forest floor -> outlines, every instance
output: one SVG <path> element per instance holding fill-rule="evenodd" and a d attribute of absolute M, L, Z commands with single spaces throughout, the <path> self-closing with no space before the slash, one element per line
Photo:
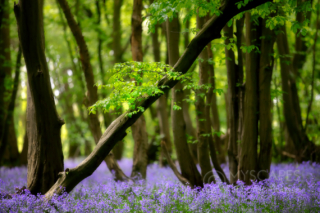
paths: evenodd
<path fill-rule="evenodd" d="M 156 163 L 148 166 L 146 182 L 127 183 L 115 182 L 104 163 L 92 175 L 83 181 L 69 194 L 53 198 L 49 203 L 29 194 L 27 190 L 21 194 L 14 194 L 16 187 L 20 188 L 26 185 L 27 177 L 27 167 L 0 168 L 0 208 L 0 212 L 126 212 L 241 212 L 320 212 L 320 165 L 305 163 L 300 165 L 294 164 L 272 164 L 270 179 L 264 182 L 256 183 L 249 187 L 244 187 L 241 182 L 237 186 L 223 185 L 214 172 L 217 184 L 208 184 L 201 190 L 192 190 L 180 184 L 170 168 L 160 168 Z M 132 160 L 124 159 L 118 163 L 126 174 L 130 176 Z M 73 168 L 81 161 L 77 160 L 66 160 L 64 168 Z M 6 193 L 12 193 L 10 198 L 1 196 Z M 227 165 L 223 165 L 225 171 L 229 176 Z"/>

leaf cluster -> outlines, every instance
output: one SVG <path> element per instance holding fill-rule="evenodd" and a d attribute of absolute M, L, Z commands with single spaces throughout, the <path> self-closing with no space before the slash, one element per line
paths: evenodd
<path fill-rule="evenodd" d="M 137 103 L 149 96 L 153 96 L 163 94 L 163 90 L 166 86 L 157 87 L 157 82 L 166 75 L 170 79 L 181 80 L 183 76 L 179 73 L 174 71 L 171 66 L 164 63 L 158 62 L 141 62 L 129 61 L 131 62 L 120 63 L 116 64 L 108 73 L 112 73 L 107 85 L 97 84 L 98 89 L 107 88 L 112 89 L 112 91 L 108 98 L 99 101 L 89 108 L 89 113 L 96 113 L 97 108 L 102 108 L 104 112 L 111 112 L 119 110 L 123 106 L 129 111 L 127 115 L 130 117 L 140 111 L 144 111 L 143 107 L 137 107 Z"/>

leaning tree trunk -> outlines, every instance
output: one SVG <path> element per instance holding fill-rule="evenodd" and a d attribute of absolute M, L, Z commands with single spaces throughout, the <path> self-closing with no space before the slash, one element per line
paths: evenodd
<path fill-rule="evenodd" d="M 87 104 L 91 106 L 98 100 L 97 88 L 94 84 L 94 77 L 92 67 L 90 62 L 90 58 L 88 48 L 83 36 L 80 28 L 77 24 L 71 12 L 66 0 L 57 0 L 61 7 L 66 18 L 67 22 L 74 37 L 77 43 L 79 49 L 80 55 L 80 59 L 84 73 L 86 81 L 87 91 Z M 128 178 L 123 172 L 120 168 L 113 156 L 112 151 L 106 155 L 105 161 L 108 167 L 111 172 L 115 171 L 115 180 L 127 180 Z M 100 125 L 97 114 L 90 113 L 89 118 L 89 126 L 93 136 L 96 144 L 98 143 L 101 136 L 102 135 Z"/>
<path fill-rule="evenodd" d="M 244 127 L 242 136 L 240 154 L 238 170 L 239 179 L 243 181 L 247 184 L 251 184 L 251 178 L 256 178 L 257 158 L 258 128 L 258 89 L 259 83 L 258 79 L 259 63 L 259 54 L 254 50 L 250 51 L 252 52 L 246 54 L 246 90 L 244 108 L 245 115 L 244 120 Z M 246 22 L 246 45 L 248 46 L 253 45 L 258 46 L 258 42 L 260 37 L 259 27 L 252 22 L 250 13 L 246 13 L 245 24 Z"/>
<path fill-rule="evenodd" d="M 183 85 L 179 82 L 172 90 L 172 109 L 171 113 L 172 123 L 173 137 L 177 156 L 181 171 L 182 176 L 186 178 L 189 182 L 191 186 L 203 186 L 202 178 L 190 154 L 189 149 L 187 142 L 186 131 L 186 124 L 184 119 L 182 110 L 173 110 L 173 105 L 175 104 L 182 107 L 183 99 L 184 98 L 183 91 Z M 179 48 L 180 32 L 180 26 L 178 18 L 174 18 L 170 23 L 167 19 L 167 44 L 169 56 L 169 63 L 172 67 L 178 61 L 179 57 Z"/>
<path fill-rule="evenodd" d="M 272 107 L 271 96 L 271 85 L 273 66 L 273 46 L 275 42 L 276 37 L 274 32 L 266 27 L 266 20 L 264 19 L 261 24 L 262 31 L 260 63 L 259 76 L 259 111 L 260 123 L 259 127 L 260 141 L 260 149 L 258 161 L 258 172 L 257 177 L 259 181 L 262 180 L 267 179 L 269 176 L 272 157 L 271 153 L 272 143 L 272 116 L 271 111 Z"/>
<path fill-rule="evenodd" d="M 61 195 L 64 191 L 69 192 L 79 183 L 84 179 L 92 174 L 96 170 L 103 160 L 108 152 L 110 152 L 116 143 L 125 137 L 127 128 L 129 128 L 143 113 L 139 112 L 131 117 L 128 117 L 126 112 L 113 121 L 103 134 L 98 144 L 89 156 L 75 168 L 69 169 L 67 171 L 58 173 L 59 178 L 57 181 L 45 195 L 47 199 L 51 199 L 54 194 Z M 255 0 L 238 9 L 235 3 L 239 1 L 227 1 L 221 8 L 222 14 L 219 16 L 213 16 L 190 43 L 184 53 L 173 67 L 174 71 L 184 74 L 188 71 L 203 49 L 210 41 L 221 37 L 220 32 L 227 22 L 233 17 L 241 12 L 248 10 L 270 1 L 270 0 Z M 157 83 L 157 87 L 164 92 L 167 92 L 179 82 L 178 80 L 170 79 L 168 77 L 164 77 Z M 156 95 L 154 96 L 149 96 L 137 104 L 137 106 L 146 109 L 162 95 Z M 185 152 L 189 152 L 186 145 Z M 184 124 L 182 123 L 181 127 L 183 128 Z"/>
<path fill-rule="evenodd" d="M 27 69 L 28 78 L 27 109 L 27 131 L 29 144 L 28 151 L 28 165 L 27 186 L 32 194 L 42 193 L 46 193 L 58 178 L 58 173 L 63 170 L 63 157 L 60 133 L 60 128 L 65 122 L 59 118 L 56 109 L 50 82 L 50 78 L 44 50 L 43 11 L 42 13 L 43 1 L 39 0 L 30 1 L 20 0 L 18 4 L 14 6 L 14 10 L 18 26 L 18 33 Z"/>
<path fill-rule="evenodd" d="M 146 124 L 145 120 L 144 115 L 140 115 L 142 116 L 133 124 L 131 128 L 134 141 L 134 145 L 133 162 L 131 177 L 139 177 L 140 174 L 144 180 L 146 178 L 147 162 L 147 155 L 148 139 L 146 129 Z M 138 61 L 143 62 L 142 41 L 142 16 L 141 12 L 143 7 L 142 0 L 134 0 L 131 28 L 132 30 L 131 41 L 131 45 L 132 57 L 134 61 Z"/>

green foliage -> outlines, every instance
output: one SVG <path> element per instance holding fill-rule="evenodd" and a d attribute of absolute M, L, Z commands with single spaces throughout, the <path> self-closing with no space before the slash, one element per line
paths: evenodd
<path fill-rule="evenodd" d="M 198 140 L 192 136 L 187 134 L 186 133 L 187 139 L 187 143 L 192 144 L 194 144 L 198 142 Z"/>
<path fill-rule="evenodd" d="M 182 108 L 180 106 L 176 105 L 176 101 L 173 106 L 173 110 L 181 110 Z"/>
<path fill-rule="evenodd" d="M 147 11 L 148 17 L 147 17 L 149 32 L 154 32 L 154 26 L 167 20 L 167 19 L 172 20 L 172 18 L 177 17 L 178 13 L 184 14 L 183 23 L 190 19 L 195 15 L 200 15 L 198 16 L 203 17 L 210 13 L 210 15 L 215 15 L 219 16 L 222 12 L 219 10 L 222 0 L 205 1 L 207 0 L 190 0 L 186 1 L 170 0 L 169 1 L 163 0 L 158 0 L 151 4 Z"/>
<path fill-rule="evenodd" d="M 144 111 L 143 107 L 137 107 L 137 103 L 149 96 L 153 96 L 163 94 L 162 89 L 165 89 L 165 86 L 158 87 L 157 82 L 166 75 L 169 79 L 180 80 L 184 78 L 180 73 L 176 72 L 167 64 L 155 62 L 150 63 L 144 62 L 138 62 L 130 61 L 132 62 L 119 63 L 114 66 L 114 68 L 109 71 L 112 75 L 107 85 L 97 84 L 98 89 L 107 88 L 113 89 L 108 98 L 99 101 L 88 109 L 90 113 L 96 113 L 98 107 L 102 108 L 105 112 L 117 110 L 121 108 L 125 103 L 126 107 L 130 112 L 126 115 L 130 117 L 134 114 Z M 174 109 L 181 109 L 177 105 Z"/>
<path fill-rule="evenodd" d="M 281 98 L 283 94 L 287 94 L 288 93 L 281 90 L 277 89 L 271 89 L 271 100 L 276 99 L 274 98 L 282 100 Z"/>

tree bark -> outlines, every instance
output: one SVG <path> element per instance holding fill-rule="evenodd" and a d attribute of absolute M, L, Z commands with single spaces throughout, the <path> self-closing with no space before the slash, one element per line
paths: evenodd
<path fill-rule="evenodd" d="M 269 176 L 272 157 L 271 153 L 272 143 L 272 116 L 271 111 L 272 107 L 271 92 L 271 87 L 273 64 L 274 59 L 273 56 L 273 48 L 276 38 L 275 34 L 273 31 L 266 27 L 266 20 L 264 19 L 261 25 L 262 31 L 260 63 L 259 76 L 259 111 L 260 123 L 259 127 L 260 141 L 260 149 L 258 161 L 258 172 L 257 177 L 259 181 L 262 180 L 267 179 Z"/>
<path fill-rule="evenodd" d="M 27 121 L 28 149 L 28 169 L 27 184 L 28 188 L 32 194 L 42 193 L 45 194 L 56 181 L 58 177 L 58 173 L 63 170 L 63 157 L 60 133 L 60 128 L 65 122 L 58 117 L 54 101 L 44 49 L 43 14 L 43 3 L 41 0 L 29 2 L 30 1 L 20 0 L 18 4 L 13 7 L 18 25 L 18 33 L 27 69 L 28 79 Z"/>
<path fill-rule="evenodd" d="M 229 161 L 230 181 L 234 185 L 238 179 L 238 164 L 239 160 L 238 151 L 238 143 L 240 139 L 238 132 L 239 128 L 240 106 L 240 89 L 239 84 L 242 84 L 242 80 L 241 75 L 243 76 L 242 61 L 242 50 L 238 49 L 238 66 L 235 62 L 235 55 L 232 49 L 225 48 L 226 60 L 227 73 L 228 79 L 228 88 L 226 100 L 228 117 L 227 118 L 229 127 L 228 140 L 228 157 Z M 230 39 L 233 39 L 233 23 L 230 27 L 226 26 L 224 28 L 224 32 L 226 37 L 225 44 L 228 45 L 231 43 Z M 242 27 L 237 25 L 237 33 L 236 31 L 237 39 L 237 45 L 241 46 L 242 31 Z"/>
<path fill-rule="evenodd" d="M 122 63 L 123 61 L 123 55 L 129 44 L 129 40 L 125 46 L 121 46 L 121 37 L 122 33 L 121 28 L 121 8 L 123 4 L 123 0 L 115 0 L 113 6 L 113 18 L 112 22 L 113 26 L 112 39 L 112 49 L 114 52 L 114 64 L 117 63 Z M 124 141 L 120 141 L 114 148 L 113 151 L 115 158 L 115 159 L 119 160 L 123 157 L 122 156 L 124 149 Z M 111 123 L 111 122 L 114 118 L 115 117 L 111 115 L 112 119 L 109 124 Z M 108 126 L 107 124 L 106 127 Z"/>
<path fill-rule="evenodd" d="M 121 7 L 123 3 L 123 0 L 115 0 L 113 6 L 113 25 L 112 40 L 113 38 L 112 48 L 114 52 L 114 63 L 118 63 L 123 62 L 122 56 L 123 56 L 122 48 L 121 43 L 121 19 L 120 21 L 121 15 Z"/>
<path fill-rule="evenodd" d="M 147 156 L 148 138 L 146 130 L 146 125 L 144 115 L 140 115 L 142 116 L 133 124 L 131 128 L 134 141 L 134 145 L 133 162 L 131 177 L 139 178 L 140 174 L 143 179 L 147 178 L 146 177 L 147 163 Z M 132 32 L 131 39 L 131 48 L 133 61 L 138 61 L 143 62 L 142 39 L 142 11 L 143 7 L 142 0 L 134 0 L 133 7 L 132 19 L 131 28 Z"/>
<path fill-rule="evenodd" d="M 256 178 L 257 158 L 258 129 L 258 98 L 259 80 L 258 76 L 259 66 L 259 54 L 253 50 L 246 55 L 246 90 L 244 106 L 245 115 L 244 120 L 244 127 L 242 136 L 238 171 L 239 179 L 243 181 L 247 184 L 251 184 L 251 180 Z M 258 27 L 251 21 L 251 17 L 250 13 L 246 13 L 245 21 L 246 25 L 246 46 L 254 45 L 259 47 L 259 39 L 261 35 Z"/>
<path fill-rule="evenodd" d="M 210 118 L 210 110 L 208 114 L 208 112 L 205 107 L 206 103 L 205 104 L 206 89 L 203 88 L 196 91 L 196 100 L 195 104 L 196 112 L 197 130 L 198 142 L 197 146 L 198 146 L 197 152 L 199 164 L 201 169 L 201 174 L 204 178 L 207 174 L 211 173 L 212 169 L 209 156 L 209 145 L 208 134 L 212 133 L 207 130 L 212 127 L 207 127 L 208 122 L 205 121 Z M 208 84 L 209 74 L 208 52 L 207 49 L 203 49 L 199 56 L 199 87 L 204 86 Z M 197 28 L 201 29 L 204 25 L 205 17 L 197 17 Z M 214 178 L 212 179 L 206 179 L 203 181 L 207 181 L 211 180 L 215 182 Z"/>
<path fill-rule="evenodd" d="M 131 117 L 126 116 L 128 112 L 126 112 L 118 117 L 105 131 L 98 144 L 90 155 L 81 163 L 77 167 L 64 172 L 59 172 L 59 178 L 57 181 L 45 195 L 48 200 L 55 194 L 62 194 L 64 190 L 69 193 L 76 185 L 84 179 L 92 174 L 101 163 L 106 155 L 113 147 L 120 140 L 126 135 L 126 129 L 128 128 L 141 116 L 142 112 L 139 112 Z M 231 18 L 239 13 L 253 8 L 270 1 L 266 0 L 259 1 L 255 0 L 256 1 L 251 1 L 245 6 L 238 9 L 235 3 L 239 1 L 229 1 L 222 5 L 221 9 L 222 13 L 220 16 L 213 16 L 189 44 L 183 55 L 182 55 L 174 66 L 174 70 L 183 74 L 187 72 L 202 50 L 210 41 L 221 37 L 220 32 L 225 25 Z M 168 77 L 164 77 L 157 83 L 157 87 L 162 89 L 163 92 L 166 92 L 177 84 L 180 81 L 172 79 L 168 79 Z M 138 103 L 137 105 L 145 108 L 146 109 L 162 95 L 157 95 L 155 96 L 149 96 L 144 100 Z"/>
<path fill-rule="evenodd" d="M 210 82 L 212 88 L 208 90 L 206 107 L 209 107 L 207 115 L 211 118 L 210 113 L 210 108 L 211 110 L 212 115 L 212 119 L 210 122 L 210 126 L 211 124 L 214 131 L 215 132 L 220 132 L 220 122 L 218 109 L 217 102 L 217 96 L 216 92 L 213 92 L 214 89 L 216 89 L 215 78 L 214 66 L 213 64 L 209 64 L 208 69 L 209 67 L 209 84 Z M 226 163 L 226 159 L 224 146 L 223 141 L 219 135 L 213 133 L 213 140 L 217 148 L 217 156 L 219 164 L 224 163 Z M 208 58 L 213 60 L 213 53 L 211 47 L 211 43 L 207 44 Z M 211 126 L 209 130 L 211 133 Z"/>
<path fill-rule="evenodd" d="M 209 75 L 208 78 L 210 85 L 211 83 L 211 88 L 207 90 L 206 97 L 205 109 L 206 119 L 206 131 L 210 134 L 208 137 L 208 141 L 211 159 L 212 162 L 214 167 L 218 174 L 222 182 L 229 184 L 229 181 L 221 167 L 221 162 L 218 157 L 220 155 L 225 156 L 220 152 L 222 152 L 220 144 L 221 143 L 220 138 L 217 134 L 215 134 L 211 131 L 211 127 L 214 126 L 213 130 L 216 131 L 220 131 L 220 122 L 219 120 L 217 107 L 216 100 L 213 101 L 212 99 L 216 98 L 216 93 L 212 91 L 215 89 L 214 70 L 213 64 L 209 64 L 207 61 L 207 71 Z M 208 59 L 213 57 L 212 51 L 211 48 L 211 44 L 210 42 L 207 46 Z M 211 120 L 210 111 L 213 108 L 214 119 L 213 119 L 215 123 L 213 125 Z M 211 134 L 213 133 L 214 135 Z"/>
<path fill-rule="evenodd" d="M 185 121 L 186 125 L 186 133 L 191 139 L 193 141 L 197 140 L 197 134 L 196 130 L 193 126 L 193 121 L 192 123 L 191 117 L 189 111 L 189 105 L 190 105 L 187 101 L 183 101 L 182 105 L 183 117 Z M 197 141 L 196 143 L 188 143 L 189 150 L 192 158 L 195 164 L 198 164 L 197 145 Z M 186 89 L 183 92 L 183 96 L 182 100 L 189 98 L 190 92 L 190 90 Z"/>
<path fill-rule="evenodd" d="M 166 144 L 166 148 L 168 152 L 169 156 L 171 156 L 172 152 L 172 143 L 170 134 L 169 123 L 167 108 L 167 97 L 168 96 L 164 95 L 157 100 L 156 105 L 157 116 L 159 121 L 160 134 L 162 138 L 160 139 Z M 155 32 L 151 34 L 152 38 L 153 51 L 154 59 L 155 62 L 159 62 L 161 61 L 160 54 L 160 48 L 159 35 L 158 31 L 159 29 L 158 25 L 156 26 L 155 27 Z M 161 152 L 159 161 L 161 166 L 164 164 L 163 158 L 165 157 L 163 152 Z"/>
<path fill-rule="evenodd" d="M 197 140 L 197 134 L 195 128 L 193 127 L 193 123 L 190 116 L 189 109 L 190 105 L 187 101 L 183 101 L 183 105 L 182 109 L 183 111 L 183 115 L 186 125 L 186 134 L 190 137 L 191 137 L 193 141 Z M 190 153 L 193 159 L 195 164 L 198 164 L 197 149 L 197 143 L 188 143 Z M 184 35 L 184 46 L 185 50 L 187 48 L 189 43 L 190 43 L 189 38 L 189 32 L 186 32 Z M 188 99 L 190 95 L 190 89 L 185 89 L 183 93 L 184 97 L 183 99 Z M 186 24 L 185 28 L 188 29 L 190 28 L 190 21 L 189 18 L 186 22 Z M 189 69 L 193 72 L 196 66 L 195 65 Z"/>
<path fill-rule="evenodd" d="M 79 48 L 80 55 L 80 59 L 84 73 L 86 81 L 87 91 L 87 104 L 90 106 L 96 102 L 98 98 L 97 89 L 94 85 L 94 77 L 92 67 L 90 62 L 90 58 L 88 48 L 83 36 L 80 28 L 77 24 L 74 18 L 71 13 L 68 3 L 64 0 L 57 0 L 61 7 L 66 18 L 67 22 Z M 105 161 L 110 171 L 115 171 L 115 180 L 127 180 L 128 178 L 123 172 L 120 168 L 116 161 L 113 159 L 114 157 L 112 153 L 106 155 Z M 89 126 L 93 136 L 96 144 L 98 143 L 101 136 L 102 135 L 100 125 L 97 114 L 90 113 L 89 118 Z"/>
<path fill-rule="evenodd" d="M 182 110 L 174 110 L 173 105 L 177 105 L 183 107 L 183 86 L 180 82 L 176 84 L 172 90 L 172 111 L 171 109 L 172 126 L 174 142 L 177 156 L 181 171 L 183 177 L 190 181 L 190 186 L 203 186 L 203 184 L 201 176 L 190 154 L 189 149 L 187 142 L 186 131 L 186 124 L 184 119 Z M 174 18 L 170 23 L 167 19 L 167 44 L 169 56 L 169 63 L 172 67 L 178 61 L 179 57 L 179 49 L 180 31 L 180 26 L 178 18 Z"/>

